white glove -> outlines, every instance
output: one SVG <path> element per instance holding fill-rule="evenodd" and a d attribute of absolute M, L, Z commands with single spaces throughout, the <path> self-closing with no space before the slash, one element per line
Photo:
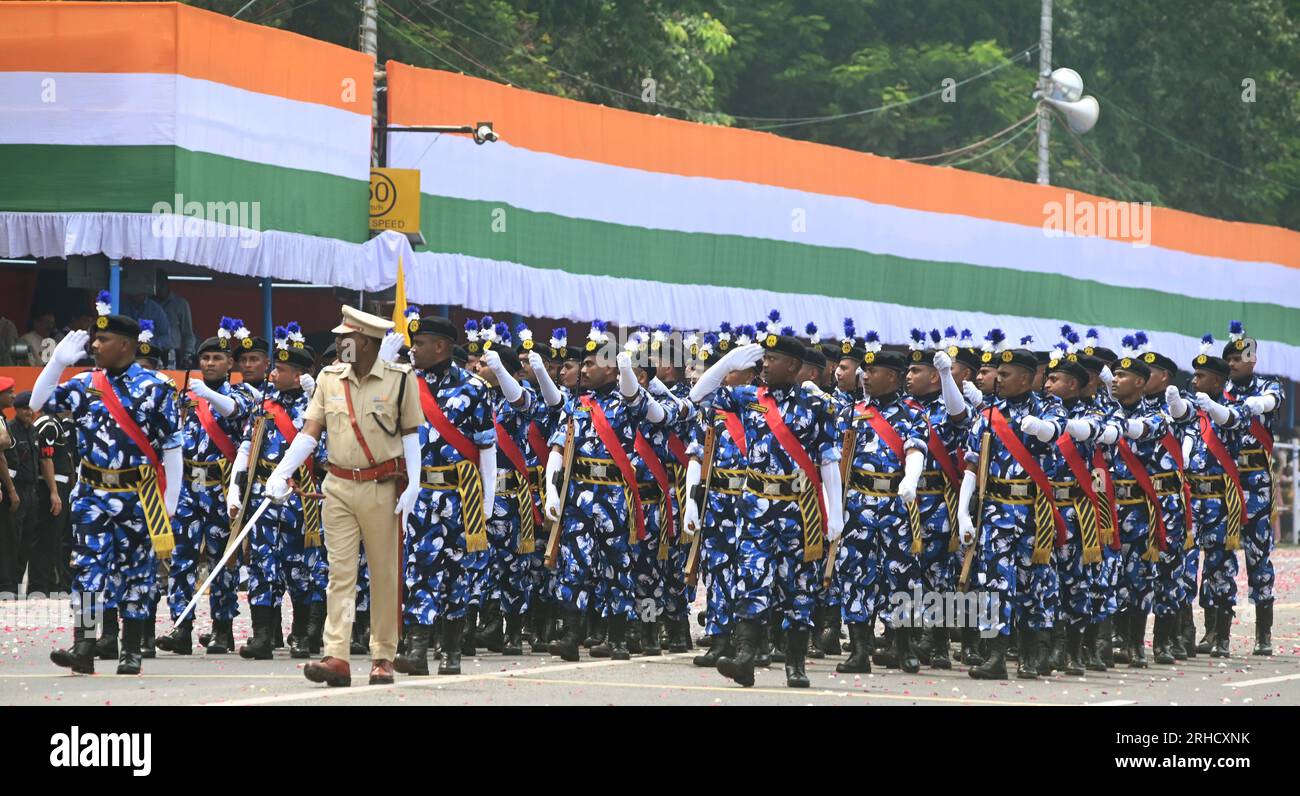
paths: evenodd
<path fill-rule="evenodd" d="M 763 347 L 758 344 L 749 344 L 730 351 L 704 372 L 690 391 L 689 397 L 692 402 L 699 403 L 705 400 L 718 388 L 729 373 L 750 367 L 762 357 Z"/>
<path fill-rule="evenodd" d="M 967 381 L 962 386 L 962 392 L 967 401 L 974 407 L 978 407 L 983 403 L 984 397 L 982 391 L 977 388 L 973 381 Z"/>
<path fill-rule="evenodd" d="M 279 468 L 270 475 L 265 483 L 265 496 L 269 498 L 278 505 L 284 504 L 288 499 L 291 492 L 286 475 L 279 474 Z"/>
<path fill-rule="evenodd" d="M 952 360 L 946 351 L 936 351 L 932 361 L 935 368 L 942 373 L 951 371 L 952 365 Z"/>
<path fill-rule="evenodd" d="M 1111 387 L 1114 377 L 1113 373 L 1109 367 L 1110 366 L 1103 366 L 1102 370 L 1100 371 L 1099 378 L 1102 383 L 1109 389 Z"/>
<path fill-rule="evenodd" d="M 1177 387 L 1170 385 L 1166 388 L 1165 394 L 1165 398 L 1170 410 L 1171 415 L 1175 418 L 1181 418 L 1185 416 L 1188 410 L 1186 402 L 1182 397 Z"/>
<path fill-rule="evenodd" d="M 619 352 L 616 358 L 617 365 L 619 370 L 618 389 L 621 395 L 626 398 L 631 398 L 637 395 L 640 387 L 636 374 L 632 367 L 630 355 L 626 352 Z"/>
<path fill-rule="evenodd" d="M 483 490 L 482 499 L 485 520 L 491 520 L 493 514 L 495 501 L 497 463 L 496 448 L 495 444 L 490 447 L 479 451 L 480 458 L 479 469 Z"/>
<path fill-rule="evenodd" d="M 226 491 L 226 505 L 228 513 L 231 517 L 236 517 L 242 505 L 242 496 L 241 491 L 238 485 L 234 483 L 233 478 Z"/>
<path fill-rule="evenodd" d="M 962 547 L 967 547 L 973 543 L 976 535 L 976 530 L 971 518 L 967 513 L 959 512 L 958 517 L 958 527 L 960 539 L 960 543 Z"/>
<path fill-rule="evenodd" d="M 1033 436 L 1043 442 L 1050 441 L 1055 433 L 1055 427 L 1050 423 L 1040 419 L 1032 415 L 1027 415 L 1021 420 L 1020 425 L 1022 432 Z"/>
<path fill-rule="evenodd" d="M 546 368 L 543 358 L 535 351 L 528 351 L 528 365 L 535 378 L 540 391 L 547 406 L 552 407 L 557 406 L 563 401 L 563 397 Z"/>
<path fill-rule="evenodd" d="M 843 492 L 839 468 L 839 462 L 828 462 L 822 464 L 819 469 L 822 479 L 823 496 L 827 514 L 827 541 L 834 542 L 841 536 L 845 522 L 843 514 L 842 497 Z"/>
<path fill-rule="evenodd" d="M 683 525 L 684 534 L 688 537 L 693 537 L 700 525 L 699 508 L 692 495 L 702 476 L 702 466 L 699 460 L 693 458 L 688 461 L 685 483 L 685 493 L 686 497 L 684 510 Z"/>
<path fill-rule="evenodd" d="M 660 396 L 670 396 L 671 393 L 667 386 L 656 376 L 650 380 L 648 387 L 649 392 L 653 395 Z"/>
<path fill-rule="evenodd" d="M 391 331 L 386 334 L 381 342 L 378 357 L 381 360 L 387 362 L 396 362 L 399 354 L 400 349 L 405 343 L 405 337 L 400 333 Z"/>
<path fill-rule="evenodd" d="M 175 516 L 180 494 L 183 477 L 183 451 L 179 445 L 173 448 L 163 449 L 163 464 L 167 482 L 164 497 L 164 507 L 169 517 Z"/>
<path fill-rule="evenodd" d="M 802 383 L 802 387 L 806 390 L 815 393 L 817 393 L 821 391 L 819 386 L 811 380 L 806 380 Z"/>
<path fill-rule="evenodd" d="M 951 373 L 951 361 L 945 352 L 937 352 L 935 356 L 937 362 L 941 354 L 947 361 L 947 367 L 938 370 L 942 397 L 947 412 L 950 417 L 959 418 L 967 413 L 967 408 L 962 390 L 957 385 Z"/>
<path fill-rule="evenodd" d="M 964 473 L 962 483 L 959 492 L 958 521 L 961 544 L 966 547 L 974 541 L 976 531 L 970 515 L 970 502 L 977 489 L 977 476 L 973 471 L 968 470 Z"/>
<path fill-rule="evenodd" d="M 59 364 L 64 367 L 71 367 L 86 355 L 86 349 L 90 334 L 83 330 L 75 330 L 68 333 L 55 347 L 51 355 L 50 362 Z"/>
<path fill-rule="evenodd" d="M 1080 418 L 1073 418 L 1067 420 L 1065 428 L 1067 433 L 1074 439 L 1078 441 L 1086 441 L 1091 437 L 1092 431 L 1091 425 L 1086 421 Z"/>
<path fill-rule="evenodd" d="M 308 459 L 314 451 L 318 443 L 317 439 L 305 433 L 298 433 L 281 460 L 266 481 L 265 494 L 278 504 L 283 504 L 288 498 L 291 492 L 287 481 Z"/>
<path fill-rule="evenodd" d="M 1254 396 L 1244 399 L 1243 404 L 1252 416 L 1258 416 L 1273 411 L 1276 407 L 1276 397 L 1272 395 L 1264 395 L 1262 396 Z"/>
<path fill-rule="evenodd" d="M 398 516 L 404 516 L 412 511 L 418 498 L 420 487 L 420 478 L 422 463 L 422 453 L 418 433 L 413 433 L 402 436 L 403 456 L 408 484 L 398 498 L 394 513 Z"/>
<path fill-rule="evenodd" d="M 481 355 L 481 360 L 493 373 L 496 377 L 503 396 L 508 402 L 513 404 L 520 400 L 523 393 L 522 387 L 514 377 L 505 367 L 502 363 L 499 353 L 494 350 L 488 350 Z"/>
<path fill-rule="evenodd" d="M 1114 424 L 1107 424 L 1098 438 L 1100 442 L 1107 445 L 1114 445 L 1117 441 L 1119 437 L 1119 430 Z"/>
<path fill-rule="evenodd" d="M 546 517 L 552 522 L 560 520 L 561 508 L 561 500 L 555 481 L 555 474 L 560 472 L 563 467 L 563 456 L 557 451 L 552 450 L 548 456 L 544 479 L 546 491 L 545 510 Z"/>
<path fill-rule="evenodd" d="M 900 482 L 897 494 L 904 503 L 912 503 L 916 501 L 919 479 L 924 466 L 925 455 L 915 449 L 907 452 L 904 464 L 904 475 Z"/>
<path fill-rule="evenodd" d="M 1215 423 L 1222 424 L 1227 423 L 1230 418 L 1230 413 L 1227 407 L 1221 405 L 1216 402 L 1207 394 L 1199 391 L 1196 395 L 1196 403 L 1199 408 L 1207 413 Z"/>
<path fill-rule="evenodd" d="M 235 404 L 234 399 L 209 388 L 203 380 L 198 378 L 190 378 L 189 388 L 195 395 L 207 401 L 216 412 L 224 418 L 234 412 Z"/>
<path fill-rule="evenodd" d="M 1125 421 L 1125 436 L 1131 439 L 1139 439 L 1142 435 L 1145 429 L 1145 425 L 1140 420 L 1134 419 L 1129 419 Z"/>
<path fill-rule="evenodd" d="M 310 401 L 316 385 L 314 378 L 310 374 L 304 373 L 300 376 L 299 382 L 304 392 L 305 397 Z"/>

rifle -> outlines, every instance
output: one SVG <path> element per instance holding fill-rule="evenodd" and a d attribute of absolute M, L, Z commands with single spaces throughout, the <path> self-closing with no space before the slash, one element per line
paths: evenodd
<path fill-rule="evenodd" d="M 700 484 L 701 488 L 698 504 L 701 527 L 694 533 L 684 571 L 685 582 L 689 586 L 695 586 L 698 581 L 698 571 L 703 530 L 703 522 L 708 505 L 707 500 L 716 454 L 716 428 L 711 424 L 707 430 L 705 440 Z M 693 500 L 692 495 L 687 495 L 687 500 Z"/>
<path fill-rule="evenodd" d="M 992 404 L 990 403 L 987 415 L 986 428 L 981 437 L 981 452 L 979 460 L 977 476 L 978 492 L 977 512 L 975 518 L 982 522 L 982 516 L 987 487 L 991 457 L 992 434 L 991 427 Z M 975 549 L 979 541 L 977 536 L 976 540 L 965 550 L 958 586 L 958 591 L 965 592 L 969 589 L 969 580 L 974 559 Z M 979 533 L 979 524 L 976 524 L 976 532 Z"/>
<path fill-rule="evenodd" d="M 574 419 L 572 415 L 567 421 L 562 473 L 555 474 L 560 478 L 558 485 L 560 502 L 560 510 L 556 519 L 552 522 L 544 559 L 544 565 L 549 569 L 555 569 L 558 562 L 559 545 L 562 529 L 564 502 L 566 499 L 577 445 Z"/>
<path fill-rule="evenodd" d="M 239 513 L 235 519 L 238 521 L 245 517 L 250 503 L 255 480 L 256 468 L 260 458 L 260 452 L 264 441 L 267 416 L 265 410 L 261 410 L 255 422 L 251 441 L 247 473 L 246 484 Z M 243 551 L 246 561 L 248 555 L 249 541 L 245 536 Z M 232 567 L 237 565 L 237 559 L 230 555 L 227 559 Z M 227 553 L 234 538 L 233 533 L 227 543 Z"/>
<path fill-rule="evenodd" d="M 841 510 L 845 510 L 848 493 L 852 462 L 856 446 L 857 429 L 851 426 L 846 430 L 841 460 L 840 469 L 842 490 L 841 503 Z M 832 582 L 835 562 L 841 541 L 838 537 L 830 545 L 824 570 L 823 587 L 829 589 Z"/>

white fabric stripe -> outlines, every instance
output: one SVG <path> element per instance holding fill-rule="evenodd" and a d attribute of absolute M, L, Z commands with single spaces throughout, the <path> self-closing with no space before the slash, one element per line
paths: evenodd
<path fill-rule="evenodd" d="M 370 116 L 284 98 L 175 74 L 119 74 L 0 72 L 0 144 L 125 145 L 169 145 L 253 162 L 369 180 Z"/>
<path fill-rule="evenodd" d="M 1117 286 L 1145 288 L 1201 298 L 1264 303 L 1300 308 L 1300 269 L 1272 263 L 1248 263 L 1092 237 L 1052 238 L 1041 228 L 951 214 L 943 214 L 745 182 L 644 171 L 526 150 L 501 142 L 480 148 L 464 137 L 406 133 L 390 135 L 390 166 L 421 169 L 423 193 L 467 199 L 500 202 L 524 209 L 644 228 L 732 235 L 930 260 L 1071 276 Z"/>
<path fill-rule="evenodd" d="M 677 329 L 714 329 L 720 321 L 753 322 L 763 318 L 775 307 L 799 329 L 810 320 L 837 336 L 844 317 L 854 317 L 860 335 L 873 328 L 888 342 L 905 343 L 911 328 L 970 328 L 978 341 L 989 328 L 1000 327 L 1012 341 L 1030 333 L 1037 342 L 1035 348 L 1045 348 L 1059 340 L 1059 326 L 1068 322 L 1080 330 L 1097 327 L 1103 344 L 1118 351 L 1119 340 L 1134 329 L 1116 329 L 1067 318 L 1021 318 L 810 295 L 794 295 L 761 290 L 659 282 L 577 274 L 455 254 L 416 253 L 418 267 L 406 269 L 406 293 L 411 302 L 459 305 L 485 313 L 517 312 L 526 316 L 562 318 L 584 323 L 598 317 L 622 326 L 667 322 Z M 1300 347 L 1260 340 L 1261 371 L 1300 379 Z M 1148 330 L 1152 347 L 1185 366 L 1200 352 L 1200 337 Z M 1136 329 L 1154 319 L 1134 318 Z M 395 282 L 395 269 L 389 283 Z"/>

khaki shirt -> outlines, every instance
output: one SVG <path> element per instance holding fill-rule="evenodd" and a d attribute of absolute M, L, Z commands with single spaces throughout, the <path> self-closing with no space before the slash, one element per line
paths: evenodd
<path fill-rule="evenodd" d="M 305 414 L 305 419 L 323 424 L 327 432 L 326 448 L 331 464 L 346 468 L 366 468 L 372 466 L 358 440 L 349 416 L 344 384 L 348 384 L 357 421 L 376 464 L 402 456 L 401 434 L 404 429 L 417 429 L 424 421 L 419 397 L 417 380 L 410 366 L 377 361 L 368 375 L 359 380 L 350 364 L 333 364 L 321 370 L 313 396 Z M 399 407 L 399 393 L 404 380 L 405 388 Z"/>

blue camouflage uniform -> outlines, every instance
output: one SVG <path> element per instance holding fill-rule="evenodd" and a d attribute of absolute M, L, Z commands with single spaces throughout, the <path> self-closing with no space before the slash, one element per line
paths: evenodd
<path fill-rule="evenodd" d="M 701 407 L 691 429 L 688 455 L 702 462 L 707 434 L 711 428 L 715 441 L 709 488 L 700 520 L 701 545 L 700 570 L 706 581 L 706 634 L 716 637 L 731 632 L 736 620 L 734 605 L 736 582 L 736 551 L 742 519 L 740 512 L 740 498 L 743 492 L 747 463 L 744 449 L 745 439 L 733 439 L 725 423 L 709 403 Z"/>
<path fill-rule="evenodd" d="M 1160 554 L 1156 567 L 1156 580 L 1153 599 L 1153 613 L 1160 617 L 1179 613 L 1183 605 L 1188 604 L 1195 590 L 1197 550 L 1194 537 L 1189 537 L 1189 513 L 1192 509 L 1180 493 L 1176 498 L 1162 500 L 1166 531 L 1166 547 Z M 1180 451 L 1177 462 L 1162 445 L 1158 452 L 1165 453 L 1161 463 L 1174 465 L 1175 471 L 1186 466 L 1186 461 L 1182 458 L 1183 440 L 1188 428 L 1197 422 L 1193 396 L 1184 391 L 1181 396 L 1191 409 L 1182 418 L 1174 418 L 1162 394 L 1154 398 L 1171 422 L 1170 429 L 1175 442 L 1175 448 Z M 1170 514 L 1166 504 L 1171 505 L 1174 513 Z M 1190 584 L 1187 569 L 1192 568 Z"/>
<path fill-rule="evenodd" d="M 967 441 L 974 412 L 967 406 L 965 415 L 957 420 L 951 416 L 940 394 L 912 400 L 912 407 L 917 413 L 916 432 L 926 440 L 926 460 L 918 490 L 917 502 L 922 525 L 922 552 L 920 558 L 922 580 L 925 591 L 939 593 L 954 592 L 957 584 L 959 555 L 949 552 L 956 524 L 950 513 L 949 497 L 954 507 L 961 484 L 949 485 L 941 466 L 929 449 L 929 433 L 931 428 L 960 474 L 963 465 L 961 448 Z"/>
<path fill-rule="evenodd" d="M 689 619 L 689 606 L 694 601 L 695 591 L 685 582 L 685 569 L 690 549 L 689 542 L 681 531 L 681 523 L 685 482 L 685 464 L 679 462 L 673 450 L 674 445 L 669 447 L 668 456 L 662 459 L 674 484 L 673 494 L 669 497 L 673 501 L 675 526 L 670 535 L 673 541 L 664 572 L 666 596 L 665 616 L 672 622 Z M 672 411 L 667 404 L 676 403 L 677 414 L 667 425 L 668 433 L 677 439 L 672 441 L 681 445 L 680 449 L 689 458 L 687 443 L 697 422 L 697 408 L 689 399 L 689 386 L 678 383 L 669 388 L 674 400 L 662 400 L 666 411 Z"/>
<path fill-rule="evenodd" d="M 740 504 L 743 521 L 737 546 L 735 613 L 737 619 L 766 621 L 780 614 L 785 631 L 812 626 L 812 613 L 822 581 L 822 563 L 819 556 L 806 560 L 804 519 L 797 499 L 766 497 L 761 489 L 772 482 L 783 487 L 801 481 L 802 472 L 764 421 L 765 410 L 758 402 L 758 386 L 721 387 L 714 395 L 714 408 L 739 414 L 746 430 L 749 474 Z M 769 390 L 783 419 L 816 467 L 840 461 L 840 455 L 832 407 L 824 393 L 793 387 Z M 825 542 L 818 528 L 817 539 Z"/>
<path fill-rule="evenodd" d="M 533 596 L 533 563 L 537 549 L 544 541 L 536 538 L 541 526 L 534 511 L 537 494 L 529 490 L 532 505 L 521 505 L 517 490 L 520 476 L 503 450 L 500 431 L 504 431 L 520 450 L 527 468 L 521 478 L 528 479 L 540 461 L 527 442 L 528 423 L 544 418 L 544 406 L 529 386 L 523 386 L 522 406 L 515 406 L 505 400 L 499 389 L 490 389 L 489 398 L 499 429 L 497 435 L 497 485 L 492 516 L 488 523 L 489 561 L 484 568 L 480 592 L 488 599 L 500 600 L 503 612 L 508 616 L 520 616 L 528 610 Z M 534 524 L 533 551 L 520 552 L 521 543 L 522 513 L 526 511 L 531 513 Z"/>
<path fill-rule="evenodd" d="M 82 617 L 93 607 L 85 603 L 86 595 L 103 594 L 105 608 L 118 608 L 123 619 L 140 620 L 152 619 L 150 596 L 154 589 L 158 563 L 146 526 L 144 509 L 133 488 L 94 488 L 81 478 L 70 498 L 74 535 L 71 606 L 75 616 Z M 92 384 L 92 371 L 84 372 L 57 386 L 41 409 L 47 416 L 70 411 L 77 433 L 77 450 L 84 468 L 114 471 L 133 470 L 149 464 L 146 458 L 111 416 Z M 133 363 L 119 373 L 106 373 L 128 415 L 133 418 L 161 459 L 161 451 L 182 446 L 182 439 L 175 385 L 163 375 Z"/>
<path fill-rule="evenodd" d="M 1270 558 L 1273 547 L 1271 520 L 1274 497 L 1272 478 L 1271 457 L 1264 448 L 1264 444 L 1252 431 L 1253 422 L 1247 417 L 1240 431 L 1241 454 L 1246 464 L 1238 463 L 1247 502 L 1248 522 L 1242 533 L 1242 546 L 1245 553 L 1249 598 L 1252 603 L 1271 602 L 1274 598 L 1274 568 Z M 1239 403 L 1250 397 L 1273 396 L 1277 402 L 1273 410 L 1255 418 L 1271 439 L 1274 435 L 1285 393 L 1277 380 L 1252 375 L 1251 379 L 1243 386 L 1229 380 L 1225 393 L 1231 402 Z"/>
<path fill-rule="evenodd" d="M 836 418 L 836 429 L 837 439 L 842 440 L 847 424 L 845 418 L 855 401 L 854 395 L 837 387 L 831 393 L 832 411 Z M 839 582 L 839 578 L 832 578 L 828 588 L 824 588 L 818 592 L 818 605 L 824 608 L 830 616 L 832 611 L 837 615 L 841 610 L 842 600 Z"/>
<path fill-rule="evenodd" d="M 549 605 L 554 602 L 556 583 L 555 570 L 545 567 L 545 556 L 548 539 L 547 530 L 552 523 L 544 518 L 543 526 L 539 526 L 534 554 L 530 558 L 531 603 Z M 556 406 L 547 406 L 543 400 L 538 402 L 537 413 L 533 422 L 544 444 L 553 436 L 564 406 L 571 397 L 571 391 L 564 386 L 556 385 L 563 400 Z M 544 502 L 547 486 L 543 483 L 545 463 L 549 455 L 549 446 L 539 451 L 531 451 L 539 466 L 533 478 L 539 499 Z"/>
<path fill-rule="evenodd" d="M 404 619 L 413 624 L 431 625 L 440 618 L 455 620 L 463 618 L 468 607 L 480 605 L 481 596 L 474 589 L 488 563 L 487 550 L 468 552 L 460 495 L 455 486 L 432 487 L 424 485 L 466 466 L 464 456 L 438 433 L 426 419 L 418 431 L 422 453 L 421 488 L 414 507 L 407 519 L 404 537 L 406 599 L 403 608 Z M 487 383 L 450 360 L 416 375 L 426 383 L 449 422 L 481 451 L 495 444 L 490 389 Z"/>
<path fill-rule="evenodd" d="M 1114 615 L 1118 608 L 1117 591 L 1120 570 L 1123 562 L 1122 544 L 1116 541 L 1116 545 L 1108 544 L 1104 538 L 1101 545 L 1102 561 L 1092 585 L 1090 613 L 1092 623 L 1097 624 Z M 1095 477 L 1103 481 L 1108 478 L 1113 485 L 1114 462 L 1118 455 L 1113 450 L 1113 446 L 1109 446 L 1094 439 L 1094 461 L 1097 452 L 1101 452 L 1102 464 L 1100 473 L 1094 472 Z M 1100 390 L 1092 399 L 1094 410 L 1100 415 L 1103 428 L 1109 425 L 1119 404 L 1104 390 Z M 1108 494 L 1098 491 L 1099 495 L 1112 521 L 1116 519 L 1118 510 Z M 1112 528 L 1112 534 L 1119 534 L 1118 528 Z M 1122 436 L 1122 430 L 1117 429 Z"/>
<path fill-rule="evenodd" d="M 990 624 L 991 609 L 980 611 L 981 632 L 995 630 L 1002 635 L 1010 635 L 1013 619 L 1025 622 L 1032 631 L 1051 629 L 1059 604 L 1059 586 L 1055 568 L 1049 563 L 1032 562 L 1036 528 L 1032 496 L 1034 489 L 1027 473 L 993 432 L 990 443 L 989 476 L 990 488 L 999 481 L 1010 481 L 1021 487 L 1027 486 L 1025 498 L 1000 499 L 991 494 L 985 499 L 982 516 L 977 519 L 978 579 L 986 593 L 981 599 L 997 598 L 998 619 Z M 1050 478 L 1056 467 L 1055 439 L 1064 431 L 1065 415 L 1059 401 L 1044 398 L 1032 391 L 1016 398 L 997 398 L 990 404 L 1001 411 L 1013 432 Z M 983 432 L 990 428 L 987 408 L 972 424 L 966 456 L 968 465 L 978 468 Z M 1030 414 L 1055 426 L 1053 441 L 1045 442 L 1020 430 L 1020 421 Z"/>
<path fill-rule="evenodd" d="M 1222 425 L 1215 423 L 1207 417 L 1202 422 L 1200 411 L 1189 412 L 1198 421 L 1187 425 L 1186 435 L 1192 442 L 1188 472 L 1192 487 L 1192 504 L 1196 525 L 1196 540 L 1204 556 L 1199 603 L 1204 608 L 1233 608 L 1236 603 L 1236 578 L 1238 571 L 1236 547 L 1229 547 L 1228 504 L 1226 498 L 1226 490 L 1235 488 L 1218 459 L 1210 450 L 1200 424 L 1207 421 L 1234 460 L 1241 453 L 1248 414 L 1240 404 L 1230 404 L 1228 408 L 1230 415 L 1228 422 Z M 1237 544 L 1245 547 L 1247 532 L 1243 525 Z"/>
<path fill-rule="evenodd" d="M 201 550 L 205 550 L 213 566 L 225 551 L 231 531 L 226 505 L 226 480 L 233 462 L 228 462 L 202 425 L 196 409 L 191 407 L 183 422 L 184 480 L 179 498 L 175 528 L 175 545 L 169 571 L 168 603 L 172 620 L 176 619 L 192 598 L 198 585 L 197 570 Z M 238 614 L 237 569 L 223 566 L 209 589 L 210 616 L 214 620 L 231 620 Z M 234 399 L 235 409 L 225 417 L 212 413 L 216 424 L 237 449 L 245 421 L 255 407 L 249 391 L 235 388 L 227 380 L 215 390 Z"/>
<path fill-rule="evenodd" d="M 1084 625 L 1095 621 L 1095 610 L 1104 597 L 1100 597 L 1106 574 L 1103 570 L 1102 548 L 1107 546 L 1101 536 L 1101 518 L 1096 514 L 1100 506 L 1092 505 L 1062 452 L 1057 458 L 1057 470 L 1052 478 L 1054 489 L 1060 490 L 1056 502 L 1066 526 L 1066 544 L 1055 549 L 1054 558 L 1059 580 L 1061 617 L 1069 625 Z M 1105 417 L 1095 401 L 1084 398 L 1075 398 L 1061 401 L 1066 418 L 1086 421 L 1090 428 L 1090 439 L 1073 441 L 1091 483 L 1093 454 L 1096 440 L 1105 428 Z M 1085 548 L 1084 529 L 1085 519 L 1096 536 L 1096 561 L 1088 561 Z"/>

